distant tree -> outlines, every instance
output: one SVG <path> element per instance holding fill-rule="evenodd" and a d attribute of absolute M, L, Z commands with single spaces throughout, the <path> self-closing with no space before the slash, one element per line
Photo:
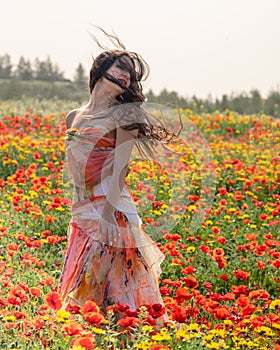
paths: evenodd
<path fill-rule="evenodd" d="M 36 58 L 34 63 L 35 71 L 35 79 L 37 80 L 50 81 L 63 81 L 65 80 L 63 72 L 61 72 L 57 64 L 53 64 L 51 61 L 50 57 L 48 56 L 46 60 L 42 60 L 42 62 L 40 59 Z"/>
<path fill-rule="evenodd" d="M 270 91 L 267 98 L 264 103 L 264 110 L 265 114 L 277 117 L 278 119 L 280 116 L 280 92 L 278 91 Z"/>
<path fill-rule="evenodd" d="M 157 98 L 156 96 L 151 89 L 145 94 L 147 101 L 147 102 L 152 103 L 153 103 L 157 102 Z"/>
<path fill-rule="evenodd" d="M 6 54 L 1 56 L 0 57 L 0 78 L 5 79 L 10 79 L 12 76 L 12 68 L 13 66 L 11 62 L 11 58 L 10 55 Z"/>
<path fill-rule="evenodd" d="M 229 103 L 228 96 L 225 94 L 222 95 L 221 108 L 219 108 L 223 111 L 224 111 L 229 108 Z"/>
<path fill-rule="evenodd" d="M 83 87 L 85 86 L 87 81 L 87 77 L 85 71 L 85 69 L 81 63 L 79 63 L 78 66 L 75 71 L 74 77 L 74 81 L 79 87 Z"/>
<path fill-rule="evenodd" d="M 25 59 L 22 55 L 16 68 L 15 74 L 19 79 L 24 80 L 32 80 L 33 78 L 33 72 L 30 61 Z"/>
<path fill-rule="evenodd" d="M 248 114 L 256 113 L 260 113 L 262 109 L 262 97 L 260 93 L 257 89 L 254 89 L 250 91 L 250 96 L 249 94 L 250 99 L 250 103 L 248 105 L 246 112 Z"/>

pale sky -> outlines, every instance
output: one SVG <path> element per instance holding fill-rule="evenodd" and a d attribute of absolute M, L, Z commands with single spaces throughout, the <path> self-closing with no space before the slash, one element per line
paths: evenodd
<path fill-rule="evenodd" d="M 151 73 L 147 81 L 143 84 L 146 91 L 151 88 L 156 94 L 164 88 L 170 91 L 174 90 L 184 97 L 190 96 L 205 97 L 209 94 L 220 97 L 224 93 L 237 93 L 255 88 L 265 97 L 270 90 L 280 89 L 280 0 L 175 0 L 171 1 L 157 0 L 125 1 L 107 0 L 1 0 L 0 27 L 0 55 L 7 53 L 11 55 L 12 62 L 16 64 L 21 55 L 33 61 L 37 57 L 44 59 L 49 55 L 54 63 L 58 65 L 68 78 L 72 78 L 79 61 L 89 71 L 93 57 L 101 52 L 89 36 L 88 31 L 95 33 L 104 44 L 109 42 L 90 24 L 95 24 L 110 32 L 115 31 L 129 50 L 139 52 L 149 64 Z"/>

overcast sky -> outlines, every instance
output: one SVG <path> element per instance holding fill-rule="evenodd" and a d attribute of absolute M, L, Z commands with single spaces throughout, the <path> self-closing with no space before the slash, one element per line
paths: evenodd
<path fill-rule="evenodd" d="M 10 53 L 13 63 L 17 63 L 20 55 L 33 61 L 36 56 L 44 60 L 49 54 L 53 62 L 57 63 L 67 78 L 72 78 L 79 61 L 89 71 L 93 56 L 101 52 L 89 36 L 88 31 L 95 33 L 105 43 L 109 42 L 90 24 L 95 24 L 110 32 L 115 31 L 124 43 L 127 49 L 140 53 L 150 65 L 151 75 L 144 85 L 146 91 L 150 88 L 157 93 L 164 88 L 178 92 L 182 97 L 191 96 L 206 97 L 209 93 L 214 97 L 233 92 L 249 91 L 253 88 L 259 89 L 264 98 L 271 89 L 280 89 L 280 0 L 174 0 L 170 1 L 156 0 L 125 1 L 109 0 L 1 0 L 0 27 L 0 55 Z"/>

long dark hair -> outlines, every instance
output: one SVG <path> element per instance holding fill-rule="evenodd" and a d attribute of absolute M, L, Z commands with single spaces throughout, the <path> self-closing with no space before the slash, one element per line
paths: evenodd
<path fill-rule="evenodd" d="M 150 71 L 149 66 L 141 56 L 135 52 L 127 51 L 117 36 L 106 33 L 103 29 L 98 27 L 111 41 L 115 40 L 122 49 L 105 50 L 94 59 L 90 72 L 89 81 L 89 89 L 91 94 L 98 80 L 103 77 L 113 82 L 123 88 L 124 92 L 116 97 L 116 101 L 118 105 L 124 105 L 125 108 L 115 109 L 116 113 L 112 113 L 111 117 L 115 119 L 122 128 L 127 130 L 138 129 L 138 138 L 141 142 L 137 145 L 142 155 L 153 155 L 154 147 L 159 143 L 164 145 L 176 140 L 182 128 L 182 123 L 180 118 L 181 128 L 179 132 L 175 132 L 170 130 L 156 117 L 142 108 L 142 103 L 145 102 L 145 98 L 141 82 L 147 79 Z M 130 76 L 130 86 L 126 87 L 119 81 L 107 73 L 108 69 L 116 62 L 123 69 L 129 72 Z M 99 47 L 103 48 L 94 35 L 91 35 Z"/>

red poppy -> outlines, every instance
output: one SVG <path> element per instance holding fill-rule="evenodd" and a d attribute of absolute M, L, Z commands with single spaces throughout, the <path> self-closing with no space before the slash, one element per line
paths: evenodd
<path fill-rule="evenodd" d="M 156 319 L 165 314 L 166 311 L 164 306 L 163 305 L 159 303 L 154 303 L 156 304 L 152 304 L 149 310 L 149 314 L 154 318 Z"/>
<path fill-rule="evenodd" d="M 247 287 L 243 285 L 239 285 L 241 286 L 231 286 L 231 289 L 235 295 L 248 295 L 249 293 L 249 291 Z"/>
<path fill-rule="evenodd" d="M 234 274 L 237 277 L 235 278 L 241 279 L 245 281 L 249 278 L 250 273 L 249 273 L 245 271 L 240 270 L 236 270 L 235 269 Z"/>
<path fill-rule="evenodd" d="M 97 304 L 93 301 L 89 300 L 87 300 L 83 305 L 81 309 L 81 313 L 84 314 L 90 312 L 99 312 L 99 308 Z"/>
<path fill-rule="evenodd" d="M 227 242 L 227 241 L 225 237 L 221 236 L 216 236 L 213 238 L 219 242 L 217 243 L 224 244 Z"/>
<path fill-rule="evenodd" d="M 223 320 L 228 318 L 229 316 L 229 312 L 226 307 L 219 307 L 215 309 L 213 315 L 214 313 L 215 318 L 219 320 Z"/>
<path fill-rule="evenodd" d="M 257 264 L 258 268 L 260 271 L 264 269 L 266 267 L 266 263 L 262 261 L 258 261 Z"/>
<path fill-rule="evenodd" d="M 198 248 L 202 251 L 201 252 L 205 253 L 209 253 L 211 249 L 208 247 L 210 246 L 202 245 Z"/>
<path fill-rule="evenodd" d="M 45 301 L 49 307 L 55 310 L 57 310 L 61 308 L 62 306 L 62 302 L 59 293 L 55 292 L 51 292 L 51 293 L 45 296 Z"/>
<path fill-rule="evenodd" d="M 221 259 L 224 255 L 224 250 L 221 248 L 214 248 L 213 252 L 212 250 L 212 255 L 213 259 L 217 261 Z"/>
<path fill-rule="evenodd" d="M 260 290 L 251 291 L 249 294 L 249 297 L 253 299 L 254 298 L 261 300 L 268 300 L 270 296 L 270 294 L 266 291 L 262 289 L 258 289 Z"/>
<path fill-rule="evenodd" d="M 95 348 L 95 339 L 91 336 L 83 336 L 76 339 L 74 339 L 71 343 L 71 345 L 72 347 L 77 346 L 77 347 L 79 346 L 87 349 L 91 349 Z"/>
<path fill-rule="evenodd" d="M 280 268 L 280 259 L 278 259 L 274 261 L 270 261 L 270 264 L 275 268 Z"/>
<path fill-rule="evenodd" d="M 174 298 L 178 303 L 182 303 L 185 300 L 190 300 L 193 296 L 193 294 L 191 293 L 189 293 L 189 289 L 181 287 L 179 288 L 178 288 L 176 292 L 176 296 Z"/>
<path fill-rule="evenodd" d="M 268 216 L 267 214 L 263 213 L 259 215 L 259 218 L 262 222 L 263 221 L 267 220 Z"/>
<path fill-rule="evenodd" d="M 97 312 L 88 312 L 82 315 L 84 316 L 84 317 L 89 324 L 93 324 L 97 326 L 101 325 L 100 324 L 104 319 L 103 315 L 101 313 Z"/>
<path fill-rule="evenodd" d="M 227 189 L 225 187 L 221 187 L 218 189 L 219 193 L 223 195 L 227 193 Z"/>
<path fill-rule="evenodd" d="M 207 281 L 203 283 L 203 286 L 208 289 L 211 290 L 213 289 L 213 285 L 209 282 L 207 282 Z"/>
<path fill-rule="evenodd" d="M 40 297 L 41 295 L 41 290 L 39 288 L 35 287 L 31 287 L 29 290 L 30 294 L 35 297 Z"/>
<path fill-rule="evenodd" d="M 184 278 L 183 279 L 183 280 L 186 286 L 190 288 L 196 288 L 198 285 L 198 283 L 195 277 L 193 276 L 188 276 Z"/>
<path fill-rule="evenodd" d="M 196 269 L 194 268 L 192 268 L 194 267 L 190 265 L 186 267 L 187 268 L 182 269 L 181 273 L 185 274 L 189 274 L 196 273 Z"/>
<path fill-rule="evenodd" d="M 223 269 L 224 268 L 227 266 L 227 262 L 224 258 L 220 258 L 218 261 L 218 264 L 219 268 Z"/>
<path fill-rule="evenodd" d="M 172 319 L 178 322 L 183 323 L 186 321 L 187 316 L 187 312 L 185 307 L 182 307 L 178 305 L 174 305 L 171 311 L 171 315 Z"/>
<path fill-rule="evenodd" d="M 220 279 L 225 280 L 223 281 L 228 281 L 229 279 L 229 277 L 227 275 L 223 274 L 221 276 L 220 274 Z"/>
<path fill-rule="evenodd" d="M 67 335 L 72 336 L 80 334 L 83 330 L 83 329 L 82 325 L 78 324 L 74 322 L 70 322 L 72 323 L 68 323 L 63 326 L 63 330 Z"/>
<path fill-rule="evenodd" d="M 138 326 L 141 322 L 140 319 L 139 319 L 135 317 L 127 317 L 129 316 L 125 317 L 119 320 L 118 323 L 119 326 L 127 328 L 127 327 L 131 327 L 134 328 Z"/>

